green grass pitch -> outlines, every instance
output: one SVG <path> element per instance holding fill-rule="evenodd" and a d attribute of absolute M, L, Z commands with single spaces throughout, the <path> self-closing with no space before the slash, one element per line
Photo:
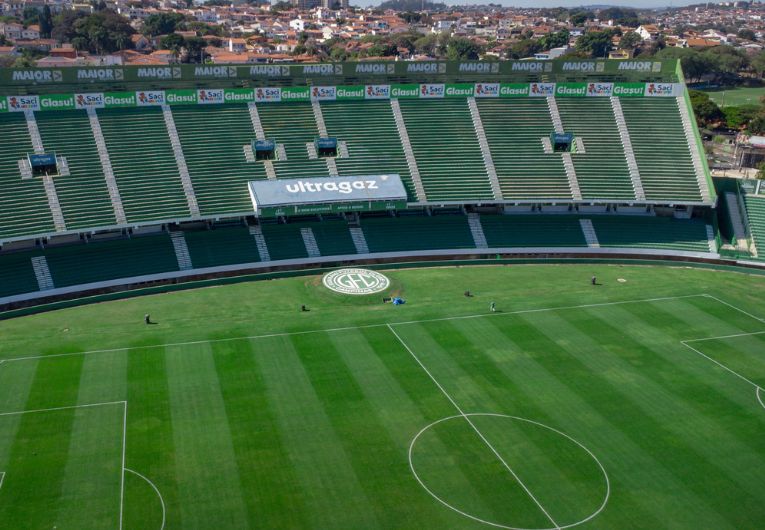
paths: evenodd
<path fill-rule="evenodd" d="M 765 277 L 686 268 L 576 264 L 383 270 L 391 280 L 390 291 L 408 300 L 400 307 L 380 303 L 381 295 L 358 297 L 330 293 L 315 276 L 235 284 L 96 304 L 0 322 L 0 529 L 198 529 L 293 528 L 341 529 L 546 528 L 619 529 L 640 528 L 737 529 L 765 527 L 765 394 L 758 391 L 765 381 Z M 144 325 L 143 313 L 150 313 L 158 325 Z M 588 285 L 593 273 L 601 285 Z M 493 300 L 500 312 L 487 311 Z"/>

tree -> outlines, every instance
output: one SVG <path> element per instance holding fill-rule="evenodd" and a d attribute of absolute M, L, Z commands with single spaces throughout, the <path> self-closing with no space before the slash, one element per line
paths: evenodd
<path fill-rule="evenodd" d="M 708 94 L 697 90 L 691 90 L 689 93 L 691 104 L 698 122 L 703 125 L 707 125 L 724 120 L 724 115 L 720 108 L 710 99 Z"/>
<path fill-rule="evenodd" d="M 616 7 L 611 7 L 601 10 L 598 14 L 598 18 L 601 20 L 613 20 L 614 24 L 632 27 L 637 27 L 639 24 L 639 19 L 636 10 L 628 8 Z"/>
<path fill-rule="evenodd" d="M 639 47 L 643 42 L 641 37 L 635 32 L 630 32 L 623 34 L 618 45 L 619 49 L 635 49 Z"/>
<path fill-rule="evenodd" d="M 507 50 L 507 56 L 511 59 L 520 59 L 532 56 L 542 50 L 538 41 L 530 39 L 525 39 L 514 42 Z"/>
<path fill-rule="evenodd" d="M 458 37 L 449 39 L 446 49 L 446 56 L 448 60 L 478 60 L 483 52 L 483 48 L 467 38 Z"/>
<path fill-rule="evenodd" d="M 762 77 L 765 72 L 765 51 L 761 51 L 752 58 L 750 63 L 752 68 L 756 72 L 759 77 Z"/>
<path fill-rule="evenodd" d="M 23 8 L 22 17 L 23 25 L 27 26 L 39 23 L 39 19 L 40 11 L 35 7 L 27 6 Z"/>
<path fill-rule="evenodd" d="M 205 55 L 204 50 L 208 43 L 203 39 L 199 37 L 191 37 L 186 39 L 185 38 L 186 62 L 204 62 Z"/>
<path fill-rule="evenodd" d="M 181 29 L 182 23 L 185 19 L 184 15 L 177 13 L 164 13 L 155 14 L 150 16 L 146 19 L 142 28 L 142 33 L 149 36 L 166 35 L 174 32 L 179 29 Z"/>
<path fill-rule="evenodd" d="M 738 31 L 737 36 L 738 38 L 746 40 L 755 41 L 757 41 L 755 32 L 753 30 L 745 28 L 743 28 Z"/>
<path fill-rule="evenodd" d="M 50 38 L 53 27 L 53 19 L 52 15 L 51 10 L 48 4 L 45 4 L 39 18 L 40 31 L 41 37 L 46 38 Z"/>
<path fill-rule="evenodd" d="M 586 54 L 590 57 L 595 58 L 601 58 L 605 57 L 612 46 L 611 40 L 612 36 L 611 31 L 605 30 L 603 31 L 591 31 L 586 33 L 577 39 L 576 44 L 576 50 Z"/>
<path fill-rule="evenodd" d="M 130 36 L 135 32 L 126 18 L 110 10 L 103 10 L 81 18 L 77 18 L 71 26 L 72 36 L 69 40 L 76 49 L 89 51 L 98 54 L 110 53 L 130 47 L 131 43 Z"/>
<path fill-rule="evenodd" d="M 583 9 L 579 9 L 570 13 L 569 18 L 569 22 L 575 26 L 580 26 L 584 24 L 587 20 L 592 20 L 595 18 L 595 14 L 592 11 Z"/>
<path fill-rule="evenodd" d="M 749 123 L 761 113 L 763 109 L 756 105 L 742 105 L 740 106 L 728 106 L 723 108 L 722 111 L 725 117 L 727 127 L 731 129 L 742 129 L 748 126 Z"/>
<path fill-rule="evenodd" d="M 541 49 L 548 50 L 559 47 L 567 46 L 570 38 L 570 33 L 566 28 L 558 32 L 548 34 L 544 36 L 539 40 Z"/>
<path fill-rule="evenodd" d="M 185 39 L 183 36 L 176 33 L 173 33 L 160 39 L 160 44 L 161 48 L 170 50 L 176 53 L 176 55 L 180 55 L 181 50 L 184 48 L 185 43 Z"/>

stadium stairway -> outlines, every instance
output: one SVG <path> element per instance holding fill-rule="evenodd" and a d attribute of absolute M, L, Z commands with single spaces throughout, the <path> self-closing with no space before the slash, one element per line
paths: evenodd
<path fill-rule="evenodd" d="M 99 109 L 97 113 L 124 208 L 128 223 L 134 223 L 164 220 L 186 219 L 190 217 L 189 205 L 181 183 L 172 147 L 161 109 L 155 107 L 133 108 Z"/>
<path fill-rule="evenodd" d="M 422 181 L 406 127 L 405 121 L 401 112 L 401 108 L 398 99 L 391 99 L 390 104 L 400 141 L 403 148 L 408 169 L 411 176 L 417 201 L 425 203 L 427 199 Z"/>
<path fill-rule="evenodd" d="M 335 162 L 340 176 L 354 176 L 395 173 L 400 175 L 406 189 L 409 201 L 425 200 L 418 192 L 412 177 L 405 153 L 399 135 L 393 111 L 388 101 L 361 101 L 357 102 L 323 102 L 321 106 L 327 134 L 346 142 L 349 158 L 338 158 Z"/>
<path fill-rule="evenodd" d="M 92 133 L 94 138 L 106 184 L 117 224 L 122 225 L 126 224 L 127 220 L 111 162 L 95 108 L 88 108 L 87 113 Z"/>
<path fill-rule="evenodd" d="M 311 145 L 320 134 L 313 111 L 311 103 L 281 103 L 272 105 L 265 104 L 257 106 L 260 119 L 266 139 L 271 139 L 284 146 L 286 160 L 280 159 L 274 162 L 277 178 L 304 178 L 329 176 L 328 166 L 324 160 L 309 158 L 307 144 Z"/>
<path fill-rule="evenodd" d="M 761 196 L 746 194 L 744 200 L 749 225 L 750 233 L 752 237 L 754 245 L 753 254 L 760 257 L 761 251 L 757 249 L 765 249 L 765 196 Z"/>
<path fill-rule="evenodd" d="M 194 105 L 173 107 L 173 115 L 199 206 L 202 215 L 251 213 L 253 209 L 247 186 L 248 181 L 267 179 L 264 162 L 247 162 L 243 148 L 256 138 L 248 107 L 240 104 L 221 105 Z"/>
<path fill-rule="evenodd" d="M 573 200 L 564 166 L 560 155 L 544 153 L 542 138 L 547 138 L 553 130 L 553 126 L 545 98 L 493 99 L 477 99 L 476 102 L 491 152 L 502 194 L 505 200 Z"/>
<path fill-rule="evenodd" d="M 200 212 L 183 150 L 177 130 L 171 108 L 167 105 L 162 105 L 162 112 L 165 123 L 172 147 L 183 189 L 192 218 L 199 218 Z"/>
<path fill-rule="evenodd" d="M 36 115 L 37 124 L 44 147 L 47 151 L 66 158 L 70 175 L 54 177 L 58 199 L 68 230 L 111 226 L 117 223 L 95 140 L 90 127 L 90 123 L 86 112 L 81 110 L 63 112 L 41 112 Z"/>
<path fill-rule="evenodd" d="M 585 147 L 585 153 L 578 152 L 572 153 L 571 157 L 582 199 L 597 199 L 630 202 L 636 199 L 634 188 L 613 110 L 609 98 L 558 98 L 557 103 L 564 131 L 582 140 Z"/>
<path fill-rule="evenodd" d="M 621 104 L 632 144 L 646 199 L 652 201 L 694 201 L 699 202 L 703 199 L 681 118 L 678 103 L 674 98 L 622 98 Z"/>
<path fill-rule="evenodd" d="M 478 142 L 467 102 L 463 99 L 446 99 L 444 100 L 400 100 L 399 104 L 427 198 L 435 202 L 442 201 L 493 200 L 494 196 Z"/>
<path fill-rule="evenodd" d="M 0 151 L 0 241 L 32 235 L 55 232 L 55 228 L 46 193 L 42 179 L 36 178 L 23 179 L 19 167 L 19 162 L 26 159 L 28 154 L 34 151 L 24 115 L 20 113 L 0 113 L 0 127 L 3 137 L 3 145 Z"/>

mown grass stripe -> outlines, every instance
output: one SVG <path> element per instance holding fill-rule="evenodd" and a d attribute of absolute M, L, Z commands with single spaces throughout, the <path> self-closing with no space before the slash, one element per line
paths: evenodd
<path fill-rule="evenodd" d="M 198 528 L 203 529 L 217 527 L 248 528 L 247 508 L 242 497 L 242 490 L 227 417 L 209 344 L 193 347 L 174 347 L 166 349 L 166 363 L 173 429 L 181 520 L 178 524 L 185 528 Z"/>
<path fill-rule="evenodd" d="M 662 458 L 669 466 L 669 454 L 676 472 L 681 471 L 676 467 L 684 461 L 683 474 L 693 471 L 693 480 L 688 481 L 688 487 L 699 493 L 719 488 L 725 491 L 729 499 L 735 497 L 740 506 L 760 502 L 749 487 L 759 472 L 752 469 L 740 469 L 739 462 L 746 458 L 758 468 L 762 468 L 762 461 L 733 437 L 721 430 L 714 421 L 702 416 L 686 401 L 694 397 L 681 395 L 661 386 L 646 373 L 645 367 L 639 372 L 634 371 L 632 365 L 599 344 L 590 334 L 597 328 L 600 337 L 608 330 L 608 317 L 604 315 L 600 322 L 594 323 L 592 319 L 576 320 L 576 315 L 539 315 L 537 329 L 550 336 L 565 337 L 571 344 L 567 349 L 592 372 L 602 374 L 622 399 L 624 408 L 635 407 L 645 429 L 653 434 L 653 438 L 663 453 Z M 731 521 L 741 516 L 739 511 L 718 498 L 708 498 L 707 502 Z M 630 352 L 645 350 L 644 363 L 650 363 L 654 354 L 645 346 L 622 334 L 621 341 Z M 727 452 L 732 448 L 743 453 L 732 458 Z M 726 450 L 718 449 L 721 441 L 728 445 Z M 729 465 L 736 468 L 735 475 Z"/>
<path fill-rule="evenodd" d="M 315 528 L 377 528 L 379 524 L 356 474 L 342 445 L 318 397 L 290 338 L 285 337 L 253 341 L 257 365 L 263 375 L 268 402 L 272 412 L 276 419 L 289 461 L 283 464 L 292 466 L 302 488 L 301 501 L 308 509 L 310 525 Z"/>
<path fill-rule="evenodd" d="M 126 405 L 118 404 L 106 406 L 75 409 L 67 461 L 65 466 L 61 497 L 58 504 L 57 523 L 63 528 L 75 527 L 81 523 L 82 514 L 87 513 L 93 528 L 112 529 L 119 526 L 120 508 L 122 501 L 122 484 L 123 417 Z M 123 353 L 84 357 L 80 378 L 77 405 L 124 400 L 126 393 L 126 378 L 127 358 Z"/>
<path fill-rule="evenodd" d="M 57 507 L 61 499 L 65 465 L 67 461 L 75 413 L 74 407 L 55 411 L 22 414 L 10 452 L 10 457 L 4 480 L 2 496 L 4 502 L 0 504 L 0 520 L 8 524 L 9 528 L 31 528 L 44 527 L 51 528 L 57 524 Z M 81 370 L 83 362 L 82 356 L 53 362 L 36 363 L 35 373 L 24 410 L 46 409 L 55 406 L 67 406 L 76 405 Z"/>
<path fill-rule="evenodd" d="M 402 386 L 402 382 L 388 369 L 383 359 L 396 366 L 411 363 L 407 353 L 401 348 L 392 347 L 387 330 L 364 329 L 339 333 L 330 333 L 328 337 L 369 405 L 370 413 L 375 415 L 380 425 L 386 429 L 387 435 L 395 446 L 400 458 L 407 462 L 410 443 L 416 430 L 425 426 L 439 417 L 445 417 L 453 411 L 443 401 L 443 412 L 431 414 L 429 410 L 422 410 L 422 401 L 413 401 Z M 417 505 L 419 513 L 437 526 L 446 527 L 465 522 L 463 518 L 430 500 L 425 492 L 418 488 L 407 463 L 402 475 L 395 475 L 400 489 L 392 497 L 399 499 L 395 513 L 401 514 L 397 526 L 403 527 L 410 518 L 413 506 Z M 475 506 L 482 502 L 472 484 L 463 473 L 459 476 L 450 476 L 449 481 L 460 485 L 462 489 L 473 489 L 467 493 Z M 433 450 L 447 456 L 449 450 L 441 440 Z M 419 372 L 407 373 L 407 381 L 418 377 Z M 432 393 L 442 399 L 436 388 L 432 388 Z M 488 511 L 484 504 L 481 509 Z"/>
<path fill-rule="evenodd" d="M 129 406 L 128 425 L 127 466 L 146 476 L 158 487 L 165 502 L 168 528 L 178 527 L 181 521 L 178 488 L 179 480 L 186 479 L 177 475 L 176 453 L 173 434 L 174 424 L 172 420 L 165 351 L 154 348 L 133 350 L 127 356 L 127 393 Z M 161 515 L 161 506 L 151 490 L 141 483 L 137 477 L 126 476 L 124 528 L 154 528 Z"/>
<path fill-rule="evenodd" d="M 244 498 L 248 511 L 249 522 L 252 527 L 273 528 L 277 527 L 304 528 L 310 526 L 306 508 L 300 496 L 300 487 L 292 467 L 288 463 L 288 455 L 264 391 L 265 384 L 253 354 L 254 347 L 249 340 L 230 343 L 211 343 L 216 371 L 229 423 L 235 457 L 243 490 L 249 492 Z"/>

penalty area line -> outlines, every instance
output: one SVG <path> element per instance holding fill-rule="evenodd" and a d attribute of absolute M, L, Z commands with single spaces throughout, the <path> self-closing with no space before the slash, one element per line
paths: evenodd
<path fill-rule="evenodd" d="M 505 460 L 461 408 L 432 374 L 412 350 L 403 340 L 393 328 L 391 324 L 387 324 L 387 327 L 400 343 L 409 353 L 454 407 L 462 418 L 466 421 L 479 437 L 522 488 L 553 525 L 555 529 L 560 530 L 561 526 L 554 520 L 550 514 Z"/>
<path fill-rule="evenodd" d="M 5 476 L 5 472 L 0 472 L 0 490 L 2 487 Z"/>
<path fill-rule="evenodd" d="M 686 343 L 689 341 L 681 341 L 681 345 L 682 344 L 696 353 L 701 356 L 712 362 L 740 379 L 751 385 L 756 389 L 760 389 L 759 385 L 720 362 L 690 345 Z"/>

